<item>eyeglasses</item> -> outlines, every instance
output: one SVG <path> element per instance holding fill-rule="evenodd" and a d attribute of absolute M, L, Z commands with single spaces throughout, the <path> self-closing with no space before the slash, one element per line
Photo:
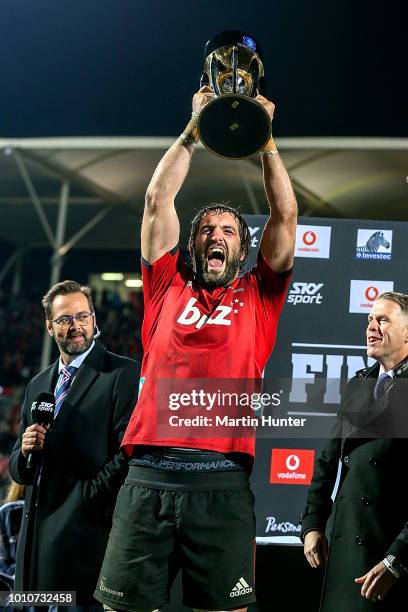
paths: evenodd
<path fill-rule="evenodd" d="M 58 318 L 54 320 L 51 320 L 52 323 L 56 323 L 61 329 L 65 329 L 69 328 L 72 324 L 75 319 L 81 327 L 85 327 L 89 322 L 95 312 L 82 312 L 75 315 L 65 315 Z"/>

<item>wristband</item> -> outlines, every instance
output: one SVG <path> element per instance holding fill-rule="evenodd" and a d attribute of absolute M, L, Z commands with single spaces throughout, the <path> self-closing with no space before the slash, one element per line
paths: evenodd
<path fill-rule="evenodd" d="M 184 131 L 179 137 L 179 140 L 181 144 L 186 145 L 190 145 L 194 147 L 195 148 L 197 147 L 197 143 L 198 137 L 196 141 L 195 137 L 190 134 L 186 134 Z"/>
<path fill-rule="evenodd" d="M 264 146 L 260 152 L 261 157 L 262 156 L 269 155 L 274 155 L 278 154 L 278 151 L 276 145 L 272 136 L 271 136 L 267 143 Z"/>
<path fill-rule="evenodd" d="M 196 148 L 199 137 L 198 134 L 197 125 L 199 113 L 193 110 L 191 118 L 183 132 L 179 138 L 180 143 L 184 145 L 190 145 Z"/>

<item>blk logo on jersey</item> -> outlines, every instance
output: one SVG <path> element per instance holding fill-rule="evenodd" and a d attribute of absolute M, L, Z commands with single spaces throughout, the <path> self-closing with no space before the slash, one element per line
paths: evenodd
<path fill-rule="evenodd" d="M 201 312 L 197 306 L 195 306 L 197 299 L 193 297 L 188 302 L 182 313 L 177 320 L 178 323 L 189 326 L 193 325 L 198 329 L 202 328 L 206 324 L 230 326 L 232 322 L 230 315 L 235 315 L 239 313 L 240 303 L 243 307 L 243 302 L 239 300 L 232 300 L 233 307 L 220 305 L 213 312 L 210 317 L 201 313 Z"/>

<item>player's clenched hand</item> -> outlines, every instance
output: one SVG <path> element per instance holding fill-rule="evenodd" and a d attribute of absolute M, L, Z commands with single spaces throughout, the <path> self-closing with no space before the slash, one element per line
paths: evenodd
<path fill-rule="evenodd" d="M 272 120 L 274 115 L 275 107 L 274 103 L 269 100 L 263 96 L 261 95 L 257 95 L 255 99 L 258 102 L 262 105 Z"/>
<path fill-rule="evenodd" d="M 43 449 L 45 437 L 47 430 L 46 428 L 42 426 L 37 424 L 33 424 L 26 429 L 22 437 L 22 444 L 21 451 L 24 457 L 27 457 L 29 453 L 39 451 Z"/>
<path fill-rule="evenodd" d="M 215 94 L 209 86 L 205 85 L 205 86 L 201 87 L 199 91 L 194 94 L 192 104 L 192 108 L 193 112 L 200 112 L 205 105 L 210 101 L 215 98 Z"/>

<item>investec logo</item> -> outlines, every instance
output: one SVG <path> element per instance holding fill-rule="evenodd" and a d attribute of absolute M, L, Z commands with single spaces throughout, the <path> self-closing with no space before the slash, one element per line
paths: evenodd
<path fill-rule="evenodd" d="M 382 230 L 358 229 L 357 235 L 356 258 L 366 260 L 391 260 L 392 254 L 392 230 Z"/>
<path fill-rule="evenodd" d="M 292 304 L 295 306 L 299 304 L 321 304 L 323 296 L 319 291 L 325 285 L 322 283 L 294 282 L 288 296 L 287 302 Z"/>
<path fill-rule="evenodd" d="M 349 313 L 368 313 L 373 306 L 375 300 L 384 292 L 393 291 L 394 287 L 393 281 L 363 280 L 351 280 L 350 289 L 350 296 Z"/>
<path fill-rule="evenodd" d="M 235 597 L 246 594 L 251 593 L 253 590 L 245 580 L 242 576 L 233 588 L 231 592 L 230 593 L 230 597 Z"/>
<path fill-rule="evenodd" d="M 296 239 L 295 256 L 300 257 L 325 258 L 329 258 L 330 254 L 331 226 L 298 225 L 296 231 Z"/>

